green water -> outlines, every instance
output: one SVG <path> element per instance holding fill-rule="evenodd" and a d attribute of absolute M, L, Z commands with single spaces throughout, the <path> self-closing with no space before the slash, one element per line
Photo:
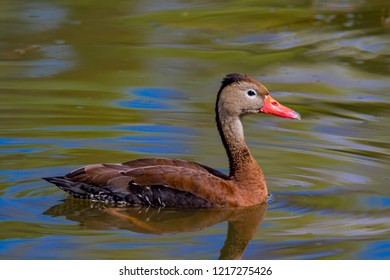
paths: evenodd
<path fill-rule="evenodd" d="M 387 0 L 333 1 L 80 1 L 43 1 L 0 0 L 0 259 L 209 259 L 241 257 L 245 259 L 390 259 L 390 175 L 389 171 L 390 137 L 390 4 Z M 64 192 L 40 179 L 46 176 L 62 175 L 79 166 L 103 162 L 122 162 L 142 157 L 172 157 L 196 161 L 227 172 L 227 160 L 214 123 L 214 102 L 222 77 L 229 72 L 245 72 L 263 82 L 279 102 L 301 113 L 300 122 L 262 115 L 246 117 L 244 126 L 248 145 L 264 171 L 272 198 L 267 207 L 232 210 L 118 209 L 69 198 Z"/>

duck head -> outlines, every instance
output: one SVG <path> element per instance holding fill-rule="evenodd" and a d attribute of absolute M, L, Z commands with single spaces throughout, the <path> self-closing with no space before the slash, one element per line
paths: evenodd
<path fill-rule="evenodd" d="M 300 119 L 300 115 L 293 110 L 280 104 L 280 103 L 270 96 L 269 91 L 258 81 L 244 74 L 232 73 L 234 74 L 229 74 L 223 79 L 221 88 L 218 93 L 217 102 L 217 113 L 229 116 L 240 117 L 247 114 L 254 114 L 261 113 L 270 114 L 285 118 L 296 119 Z"/>

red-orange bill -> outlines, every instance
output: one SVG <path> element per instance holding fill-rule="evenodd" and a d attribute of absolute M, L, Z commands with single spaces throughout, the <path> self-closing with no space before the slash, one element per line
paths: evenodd
<path fill-rule="evenodd" d="M 259 110 L 259 112 L 270 114 L 278 116 L 285 118 L 298 119 L 300 120 L 300 114 L 289 108 L 282 105 L 277 101 L 269 95 L 266 95 L 264 99 L 264 105 Z"/>

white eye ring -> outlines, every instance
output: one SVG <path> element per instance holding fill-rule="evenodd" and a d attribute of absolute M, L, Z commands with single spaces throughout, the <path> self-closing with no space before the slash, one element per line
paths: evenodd
<path fill-rule="evenodd" d="M 248 89 L 246 93 L 247 95 L 248 96 L 252 98 L 256 96 L 257 94 L 255 90 L 251 89 L 249 89 L 249 91 Z"/>

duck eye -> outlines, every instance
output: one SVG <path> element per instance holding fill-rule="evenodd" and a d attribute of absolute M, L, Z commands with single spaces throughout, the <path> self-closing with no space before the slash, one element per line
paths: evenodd
<path fill-rule="evenodd" d="M 251 97 L 257 96 L 255 95 L 257 94 L 255 90 L 251 89 L 250 88 L 247 92 L 247 95 Z"/>

